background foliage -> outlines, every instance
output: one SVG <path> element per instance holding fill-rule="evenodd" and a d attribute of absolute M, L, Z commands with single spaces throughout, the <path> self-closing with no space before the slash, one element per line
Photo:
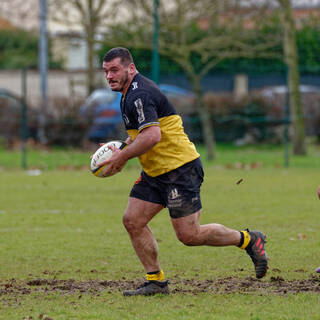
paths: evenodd
<path fill-rule="evenodd" d="M 304 25 L 302 28 L 297 30 L 297 40 L 299 60 L 299 68 L 302 73 L 315 74 L 320 72 L 320 29 L 312 25 Z M 284 64 L 282 60 L 277 58 L 227 58 L 215 66 L 214 71 L 212 69 L 211 74 L 221 73 L 232 74 L 240 73 L 255 74 L 265 73 L 266 74 L 283 72 L 284 68 Z M 131 48 L 129 47 L 135 59 L 136 65 L 139 66 L 139 71 L 147 75 L 151 75 L 151 66 L 152 54 L 151 50 Z M 167 56 L 160 55 L 160 74 L 174 75 L 181 74 L 182 70 L 180 66 Z M 279 31 L 279 27 L 278 22 L 274 22 L 274 26 L 269 26 L 264 29 L 263 33 L 271 35 Z M 104 45 L 97 52 L 102 62 L 103 55 L 110 49 L 110 46 Z M 281 45 L 273 49 L 273 52 L 278 55 L 282 50 Z M 195 56 L 193 58 L 195 64 L 200 63 L 197 61 L 200 57 Z M 255 41 L 259 41 L 259 37 L 257 37 Z M 264 37 L 262 33 L 261 38 Z"/>
<path fill-rule="evenodd" d="M 0 30 L 0 69 L 10 69 L 33 68 L 37 68 L 38 60 L 38 36 L 31 32 L 23 30 Z M 57 61 L 53 61 L 52 57 L 53 56 L 49 55 L 49 68 L 56 68 L 61 67 L 61 63 Z"/>

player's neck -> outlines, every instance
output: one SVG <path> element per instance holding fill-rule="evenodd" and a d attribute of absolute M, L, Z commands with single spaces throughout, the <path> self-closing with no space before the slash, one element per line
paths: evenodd
<path fill-rule="evenodd" d="M 125 87 L 123 88 L 122 93 L 124 95 L 126 94 L 132 82 L 132 81 L 136 74 L 138 74 L 138 71 L 137 71 L 131 75 L 130 79 L 127 83 Z"/>

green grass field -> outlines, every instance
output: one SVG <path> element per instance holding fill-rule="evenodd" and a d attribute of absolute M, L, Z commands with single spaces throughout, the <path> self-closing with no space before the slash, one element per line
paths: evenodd
<path fill-rule="evenodd" d="M 140 172 L 136 161 L 131 162 L 123 172 L 111 178 L 97 179 L 85 168 L 89 154 L 79 152 L 63 151 L 41 152 L 29 151 L 29 169 L 42 168 L 41 175 L 34 175 L 35 171 L 24 171 L 18 168 L 19 164 L 13 153 L 0 150 L 0 315 L 1 319 L 162 319 L 320 319 L 320 274 L 315 273 L 315 269 L 320 266 L 320 201 L 317 196 L 317 189 L 320 184 L 320 148 L 313 145 L 307 157 L 292 157 L 289 169 L 282 168 L 283 154 L 281 148 L 229 148 L 221 146 L 218 150 L 217 160 L 211 164 L 204 160 L 205 180 L 202 190 L 203 212 L 200 223 L 218 222 L 235 229 L 250 228 L 263 230 L 268 236 L 267 252 L 271 260 L 268 275 L 262 280 L 255 280 L 253 266 L 245 252 L 237 248 L 185 247 L 176 238 L 166 209 L 151 222 L 151 227 L 159 244 L 161 266 L 170 282 L 172 292 L 171 296 L 139 297 L 124 298 L 120 290 L 130 288 L 143 280 L 144 272 L 134 253 L 128 236 L 122 225 L 122 216 L 130 189 Z M 71 163 L 80 170 L 69 169 Z M 237 186 L 236 182 L 242 178 L 243 182 Z"/>

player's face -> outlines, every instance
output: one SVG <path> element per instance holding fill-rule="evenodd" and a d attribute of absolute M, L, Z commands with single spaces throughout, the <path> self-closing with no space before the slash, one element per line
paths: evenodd
<path fill-rule="evenodd" d="M 128 66 L 123 65 L 120 58 L 116 58 L 108 62 L 103 62 L 103 68 L 105 75 L 105 77 L 109 84 L 111 89 L 115 91 L 123 92 L 128 86 L 130 81 L 130 65 Z"/>

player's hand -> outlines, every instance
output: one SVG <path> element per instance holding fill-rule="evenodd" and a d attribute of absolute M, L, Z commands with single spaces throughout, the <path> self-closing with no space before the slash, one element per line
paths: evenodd
<path fill-rule="evenodd" d="M 112 145 L 111 144 L 108 148 L 112 151 L 112 155 L 110 159 L 99 164 L 101 165 L 108 164 L 103 171 L 103 175 L 106 176 L 111 176 L 121 171 L 125 164 L 126 164 L 127 160 L 126 161 L 122 155 L 121 156 L 122 151 Z"/>
<path fill-rule="evenodd" d="M 100 147 L 104 145 L 106 143 L 99 143 L 99 145 Z M 91 155 L 90 156 L 90 161 L 92 159 L 94 154 L 93 154 Z"/>

